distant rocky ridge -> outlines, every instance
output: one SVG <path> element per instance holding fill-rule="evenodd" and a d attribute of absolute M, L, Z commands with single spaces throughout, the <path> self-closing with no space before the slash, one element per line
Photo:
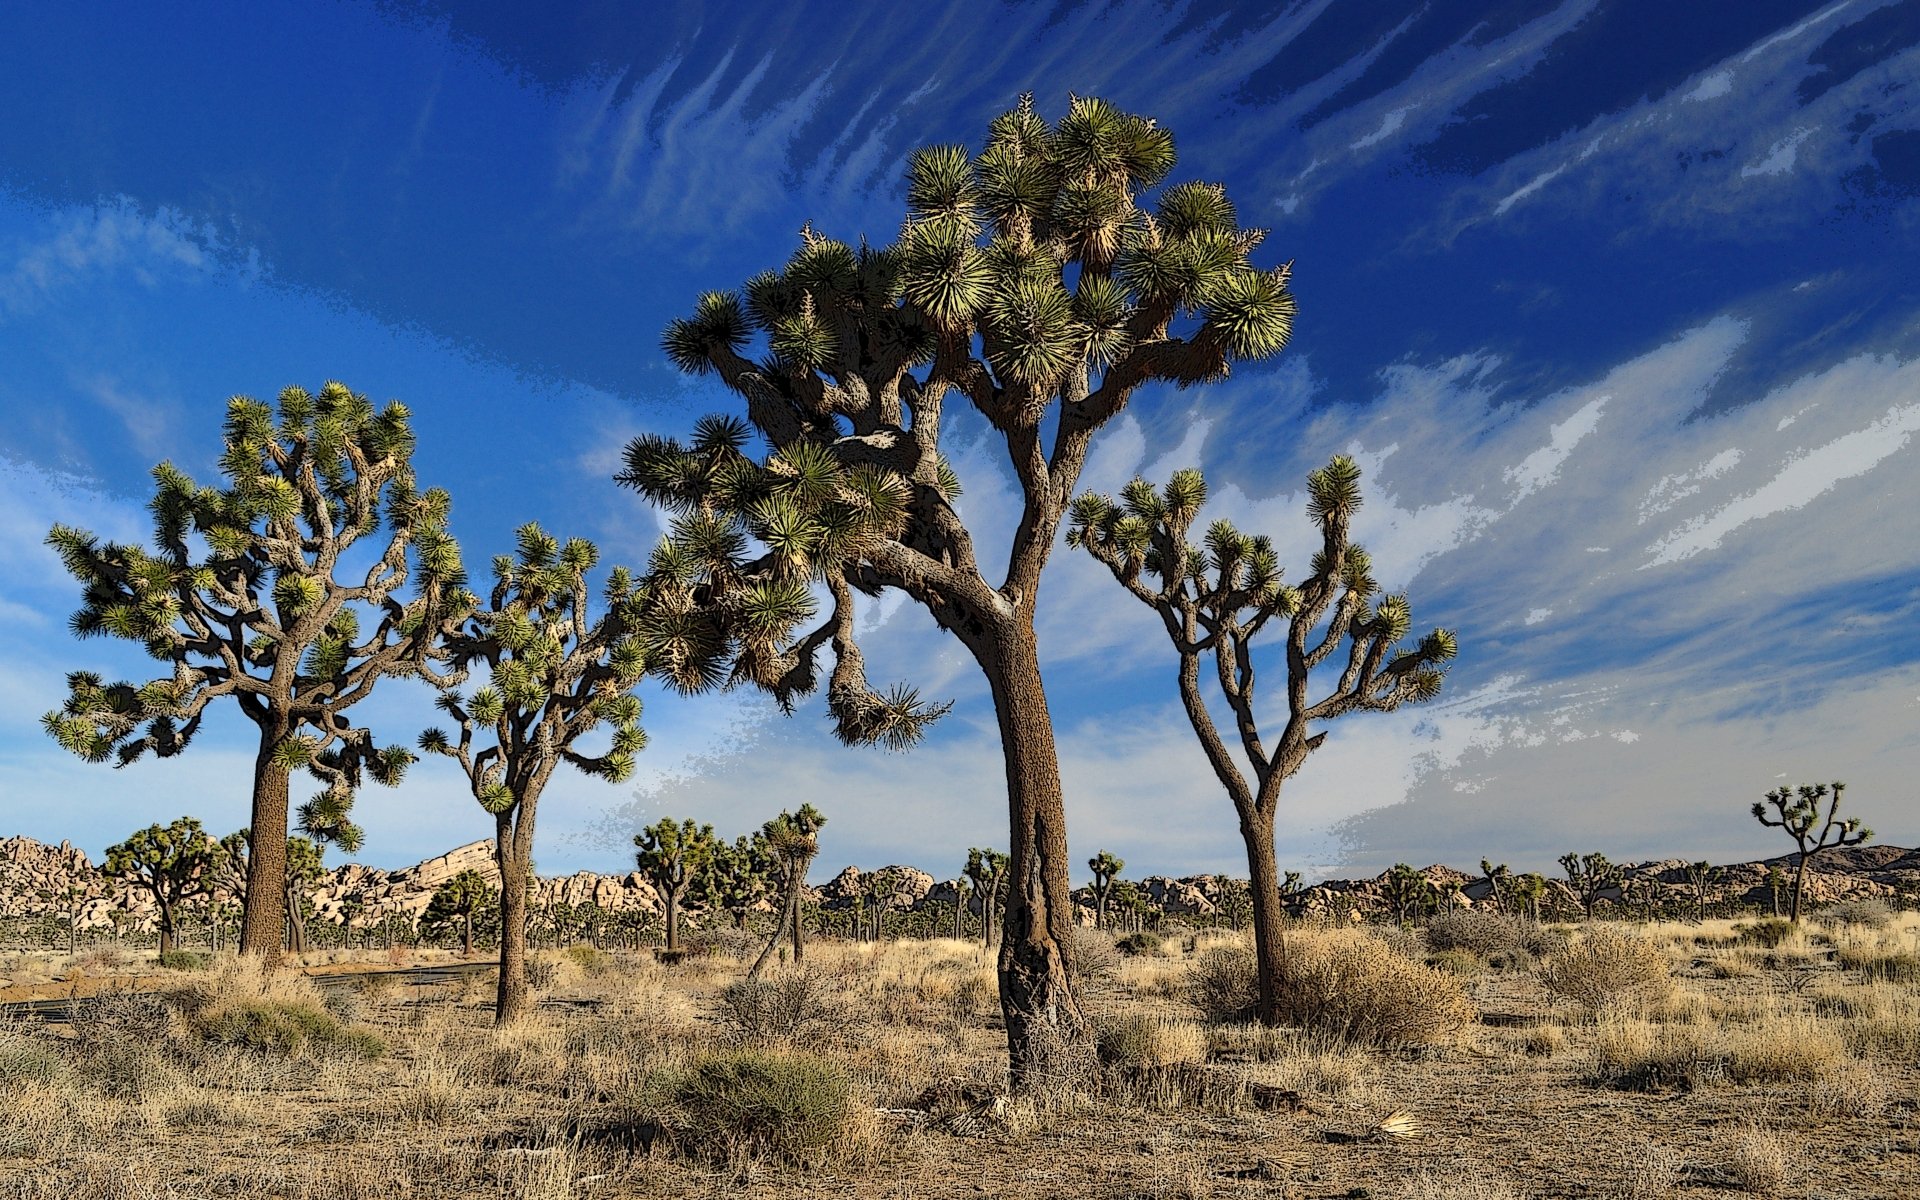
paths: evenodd
<path fill-rule="evenodd" d="M 26 837 L 0 838 L 0 919 L 49 918 L 65 921 L 71 900 L 80 929 L 109 929 L 117 922 L 132 930 L 152 931 L 155 908 L 145 893 L 104 877 L 84 852 L 64 842 L 55 847 Z M 310 892 L 318 921 L 341 924 L 344 901 L 359 900 L 358 926 L 375 926 L 386 914 L 417 918 L 438 886 L 467 868 L 497 881 L 490 841 L 479 841 L 406 868 L 388 871 L 354 862 L 330 869 Z M 1814 908 L 1843 899 L 1920 897 L 1920 851 L 1891 846 L 1866 846 L 1829 851 L 1814 860 L 1806 881 L 1806 903 Z M 533 909 L 597 907 L 608 912 L 660 915 L 663 905 L 655 888 L 637 873 L 614 875 L 582 872 L 536 879 L 530 899 Z M 1182 877 L 1149 876 L 1134 883 L 1152 911 L 1170 915 L 1207 917 L 1221 913 L 1229 884 L 1244 882 L 1223 874 Z M 1385 875 L 1370 879 L 1325 881 L 1288 898 L 1295 913 L 1355 916 L 1381 910 L 1385 904 Z M 914 867 L 888 867 L 884 904 L 897 912 L 952 905 L 959 893 L 956 879 L 940 880 Z M 1720 866 L 1715 891 L 1717 899 L 1764 907 L 1770 902 L 1764 879 L 1770 865 L 1791 872 L 1794 856 Z M 1626 882 L 1650 881 L 1663 904 L 1680 905 L 1692 897 L 1684 859 L 1621 865 Z M 1465 907 L 1487 904 L 1490 888 L 1483 875 L 1434 864 L 1420 873 L 1437 886 L 1459 885 L 1452 903 Z M 806 898 L 832 911 L 861 904 L 863 871 L 850 865 L 823 885 L 809 888 Z M 1563 881 L 1549 881 L 1550 905 L 1564 912 L 1578 905 Z M 1075 892 L 1081 921 L 1091 923 L 1093 899 L 1089 888 Z M 1601 894 L 1604 900 L 1620 903 L 1619 887 Z"/>

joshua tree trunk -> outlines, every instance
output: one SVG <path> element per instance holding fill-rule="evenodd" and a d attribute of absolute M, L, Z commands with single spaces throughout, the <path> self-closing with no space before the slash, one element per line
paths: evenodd
<path fill-rule="evenodd" d="M 1026 1080 L 1036 1048 L 1061 1040 L 1080 1041 L 1086 1025 L 1068 978 L 1064 950 L 1071 933 L 1072 913 L 1064 807 L 1051 719 L 1041 681 L 1029 603 L 987 637 L 967 638 L 989 681 L 1000 726 L 1006 770 L 1012 838 L 998 965 L 1002 1005 L 1009 1037 L 1011 1079 L 1017 1088 Z M 983 910 L 991 914 L 993 896 L 983 896 Z"/>
<path fill-rule="evenodd" d="M 289 768 L 276 758 L 275 750 L 288 730 L 263 727 L 255 769 L 251 813 L 246 902 L 244 906 L 240 953 L 259 956 L 270 966 L 278 963 L 286 934 L 286 847 L 289 819 Z"/>
<path fill-rule="evenodd" d="M 801 943 L 798 900 L 800 879 L 804 876 L 805 866 L 797 861 L 789 866 L 781 912 L 776 920 L 772 934 L 748 972 L 747 980 L 755 980 L 761 974 L 783 937 L 791 935 L 796 964 L 798 963 Z"/>
<path fill-rule="evenodd" d="M 1283 911 L 1278 885 L 1279 877 L 1274 851 L 1274 809 L 1268 808 L 1264 811 L 1242 811 L 1241 826 L 1250 868 L 1250 897 L 1253 919 L 1258 985 L 1256 1016 L 1261 1023 L 1269 1026 L 1278 1025 L 1279 1019 L 1276 984 L 1285 949 L 1282 933 Z"/>
<path fill-rule="evenodd" d="M 157 905 L 158 915 L 158 952 L 163 956 L 175 950 L 175 935 L 172 906 L 162 897 Z"/>
<path fill-rule="evenodd" d="M 286 886 L 284 899 L 286 918 L 286 945 L 289 951 L 295 955 L 304 954 L 307 948 L 306 930 L 299 891 L 295 883 L 289 880 Z"/>
<path fill-rule="evenodd" d="M 678 887 L 668 886 L 663 889 L 666 949 L 670 954 L 679 950 L 678 923 Z"/>
<path fill-rule="evenodd" d="M 790 931 L 792 962 L 797 966 L 802 962 L 804 938 L 800 910 L 800 897 L 812 856 L 810 855 L 796 863 L 794 876 L 790 884 L 788 927 Z"/>
<path fill-rule="evenodd" d="M 1790 900 L 1789 920 L 1795 923 L 1799 922 L 1805 874 L 1809 856 L 1803 847 L 1798 859 L 1793 877 Z"/>
<path fill-rule="evenodd" d="M 496 816 L 496 861 L 501 880 L 499 903 L 501 920 L 495 1026 L 504 1026 L 523 1017 L 530 1007 L 530 991 L 526 965 L 527 892 L 529 883 L 532 813 L 526 810 L 516 824 L 510 811 Z"/>

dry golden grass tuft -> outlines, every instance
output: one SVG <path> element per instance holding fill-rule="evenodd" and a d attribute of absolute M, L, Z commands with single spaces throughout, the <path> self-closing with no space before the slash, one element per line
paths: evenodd
<path fill-rule="evenodd" d="M 1205 1062 L 1211 1047 L 1207 1031 L 1195 1023 L 1152 1014 L 1127 1013 L 1107 1018 L 1096 1025 L 1096 1044 L 1101 1060 L 1108 1065 L 1131 1067 L 1157 1067 Z"/>

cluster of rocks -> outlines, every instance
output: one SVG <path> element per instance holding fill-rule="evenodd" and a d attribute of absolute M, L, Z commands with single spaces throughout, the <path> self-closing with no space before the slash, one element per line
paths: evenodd
<path fill-rule="evenodd" d="M 84 852 L 64 842 L 54 847 L 23 836 L 0 839 L 0 919 L 51 918 L 64 922 L 71 911 L 79 929 L 152 930 L 157 915 L 146 892 L 105 876 Z M 479 841 L 406 868 L 388 871 L 353 862 L 327 871 L 309 891 L 319 921 L 343 924 L 346 912 L 357 910 L 356 925 L 373 926 L 391 913 L 410 920 L 424 911 L 436 889 L 462 871 L 473 870 L 497 884 L 491 841 Z M 1891 846 L 1865 846 L 1825 852 L 1807 871 L 1804 902 L 1813 908 L 1850 898 L 1920 896 L 1920 852 Z M 957 879 L 940 880 L 916 867 L 892 866 L 870 874 L 850 865 L 821 886 L 808 888 L 805 899 L 833 912 L 877 902 L 896 912 L 951 906 L 965 893 Z M 657 890 L 637 872 L 615 875 L 583 872 L 535 880 L 530 901 L 533 909 L 596 908 L 606 912 L 658 917 L 665 907 Z M 1201 918 L 1232 914 L 1232 898 L 1245 882 L 1223 874 L 1183 877 L 1149 876 L 1132 884 L 1151 912 Z M 1323 881 L 1288 898 L 1296 913 L 1356 917 L 1388 907 L 1388 872 L 1372 879 Z M 1714 899 L 1762 907 L 1769 903 L 1768 868 L 1791 872 L 1794 859 L 1786 857 L 1720 866 L 1712 888 Z M 1682 907 L 1694 897 L 1687 861 L 1676 859 L 1622 865 L 1623 884 L 1647 890 L 1662 907 Z M 1491 905 L 1491 887 L 1485 876 L 1435 864 L 1419 872 L 1449 904 L 1466 907 Z M 1577 908 L 1579 902 L 1564 880 L 1548 880 L 1548 907 L 1561 911 Z M 1095 904 L 1091 888 L 1074 893 L 1080 920 L 1091 923 Z M 1623 903 L 1622 887 L 1601 892 L 1603 902 Z"/>

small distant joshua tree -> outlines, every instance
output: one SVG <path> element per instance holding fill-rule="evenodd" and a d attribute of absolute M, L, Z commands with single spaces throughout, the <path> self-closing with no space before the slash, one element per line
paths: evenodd
<path fill-rule="evenodd" d="M 1208 494 L 1199 470 L 1177 470 L 1162 490 L 1139 478 L 1123 489 L 1119 502 L 1100 494 L 1083 494 L 1071 505 L 1067 544 L 1083 548 L 1107 567 L 1119 584 L 1158 614 L 1178 653 L 1178 694 L 1203 751 L 1235 807 L 1249 862 L 1258 980 L 1258 1015 L 1265 1024 L 1277 1022 L 1282 934 L 1273 828 L 1283 785 L 1325 741 L 1328 731 L 1310 732 L 1315 725 L 1359 711 L 1384 712 L 1437 697 L 1458 644 L 1452 632 L 1438 628 L 1407 646 L 1413 611 L 1405 595 L 1381 595 L 1368 553 L 1350 538 L 1350 524 L 1362 502 L 1359 466 L 1351 457 L 1337 456 L 1308 476 L 1309 512 L 1321 544 L 1299 586 L 1286 585 L 1271 538 L 1244 534 L 1225 518 L 1210 523 L 1198 547 L 1187 540 Z M 1263 738 L 1257 707 L 1255 639 L 1271 624 L 1284 638 L 1283 710 Z M 1200 682 L 1203 660 L 1210 660 L 1219 692 L 1232 712 L 1238 755 L 1221 733 Z"/>
<path fill-rule="evenodd" d="M 86 593 L 69 626 L 78 637 L 106 636 L 138 642 L 169 671 L 145 683 L 107 683 L 91 671 L 69 674 L 67 701 L 42 724 L 61 746 L 90 762 L 133 763 L 148 751 L 167 758 L 187 750 L 212 705 L 230 698 L 258 731 L 250 827 L 253 832 L 241 951 L 272 960 L 283 948 L 289 774 L 304 768 L 325 789 L 300 807 L 300 827 L 312 836 L 355 850 L 362 834 L 349 818 L 352 798 L 364 775 L 392 786 L 414 759 L 404 746 L 378 747 L 367 729 L 353 729 L 346 714 L 385 676 L 415 672 L 448 610 L 467 600 L 458 548 L 443 528 L 450 502 L 445 491 L 414 489 L 410 413 L 397 401 L 380 410 L 339 383 L 327 383 L 316 396 L 296 387 L 279 393 L 277 410 L 243 396 L 229 401 L 220 466 L 226 486 L 202 487 L 169 462 L 154 468 L 154 548 L 101 542 L 85 530 L 56 525 L 47 538 Z M 384 527 L 390 532 L 373 555 L 360 544 Z M 364 563 L 358 583 L 343 579 L 349 560 Z M 411 579 L 416 597 L 404 603 L 397 597 Z"/>
<path fill-rule="evenodd" d="M 796 812 L 784 812 L 763 826 L 762 837 L 775 862 L 782 895 L 781 911 L 770 938 L 749 970 L 748 980 L 758 979 L 784 934 L 790 938 L 794 964 L 799 964 L 803 957 L 803 938 L 801 918 L 801 896 L 809 866 L 819 851 L 818 835 L 828 820 L 810 804 L 803 804 Z"/>
<path fill-rule="evenodd" d="M 156 904 L 161 955 L 176 949 L 178 910 L 189 899 L 212 895 L 215 868 L 222 853 L 221 846 L 205 833 L 197 819 L 183 817 L 166 826 L 153 825 L 108 848 L 104 873 L 123 880 L 148 893 Z"/>
<path fill-rule="evenodd" d="M 422 928 L 426 930 L 446 929 L 458 920 L 462 933 L 463 956 L 471 958 L 474 950 L 474 928 L 476 916 L 495 902 L 497 894 L 492 885 L 478 871 L 467 869 L 459 872 L 436 889 L 421 917 Z"/>
<path fill-rule="evenodd" d="M 1512 911 L 1518 914 L 1523 913 L 1531 920 L 1540 921 L 1542 904 L 1548 894 L 1548 881 L 1536 872 L 1512 877 L 1507 883 L 1507 892 L 1512 905 Z"/>
<path fill-rule="evenodd" d="M 1696 908 L 1696 921 L 1704 921 L 1708 904 L 1712 898 L 1715 887 L 1721 876 L 1721 871 L 1703 860 L 1689 864 L 1685 869 L 1685 878 L 1693 892 Z"/>
<path fill-rule="evenodd" d="M 1490 859 L 1483 858 L 1480 864 L 1483 876 L 1489 885 L 1489 896 L 1492 900 L 1496 909 L 1503 913 L 1511 913 L 1513 909 L 1511 890 L 1512 875 L 1507 863 L 1493 864 Z"/>
<path fill-rule="evenodd" d="M 1009 855 L 990 849 L 970 848 L 964 873 L 974 884 L 974 891 L 981 908 L 983 947 L 992 948 L 1001 894 L 1010 862 Z"/>
<path fill-rule="evenodd" d="M 1279 889 L 1281 896 L 1288 896 L 1295 895 L 1303 891 L 1303 878 L 1300 871 L 1286 871 L 1280 884 Z"/>
<path fill-rule="evenodd" d="M 680 901 L 690 885 L 698 882 L 707 869 L 717 844 L 712 825 L 699 825 L 691 818 L 676 822 L 669 816 L 642 830 L 633 840 L 637 849 L 636 860 L 640 872 L 660 893 L 663 903 L 667 952 L 674 953 L 680 949 L 679 934 Z"/>
<path fill-rule="evenodd" d="M 1230 878 L 1219 887 L 1218 911 L 1226 917 L 1232 929 L 1236 932 L 1242 928 L 1251 914 L 1250 892 L 1246 881 Z"/>
<path fill-rule="evenodd" d="M 731 844 L 716 838 L 707 868 L 700 878 L 698 888 L 701 901 L 712 911 L 728 913 L 735 929 L 744 931 L 751 913 L 769 899 L 775 885 L 774 879 L 778 866 L 763 834 L 738 836 Z"/>
<path fill-rule="evenodd" d="M 1872 830 L 1864 827 L 1858 817 L 1842 818 L 1838 816 L 1845 784 L 1837 780 L 1831 784 L 1801 785 L 1794 789 L 1783 787 L 1767 793 L 1764 802 L 1754 802 L 1751 812 L 1763 826 L 1783 828 L 1799 848 L 1792 881 L 1789 920 L 1799 921 L 1806 869 L 1810 860 L 1824 850 L 1863 844 L 1873 838 Z"/>
<path fill-rule="evenodd" d="M 286 948 L 295 955 L 302 954 L 307 950 L 306 911 L 309 905 L 307 892 L 324 874 L 324 845 L 308 838 L 295 836 L 288 839 L 286 845 L 285 901 L 287 916 Z"/>
<path fill-rule="evenodd" d="M 1125 866 L 1125 861 L 1104 849 L 1088 860 L 1088 867 L 1093 876 L 1092 889 L 1094 893 L 1096 906 L 1096 926 L 1106 929 L 1108 904 L 1113 882 Z"/>
<path fill-rule="evenodd" d="M 1572 852 L 1560 856 L 1559 862 L 1566 874 L 1569 885 L 1582 907 L 1586 920 L 1592 921 L 1595 906 L 1603 892 L 1618 885 L 1621 877 L 1620 869 L 1609 861 L 1604 854 L 1597 852 L 1582 855 Z"/>
<path fill-rule="evenodd" d="M 1763 884 L 1769 894 L 1771 906 L 1771 916 L 1777 919 L 1782 916 L 1782 898 L 1787 886 L 1785 875 L 1777 865 L 1768 865 Z"/>
<path fill-rule="evenodd" d="M 609 573 L 601 615 L 592 616 L 588 575 L 598 562 L 599 550 L 584 538 L 561 541 L 532 522 L 516 530 L 516 554 L 493 559 L 494 582 L 486 609 L 471 608 L 446 627 L 432 656 L 451 669 L 424 668 L 422 674 L 442 690 L 436 703 L 455 725 L 453 737 L 436 727 L 422 732 L 417 743 L 423 752 L 456 759 L 479 806 L 495 820 L 494 856 L 501 883 L 500 968 L 496 991 L 496 1025 L 523 1017 L 532 1004 L 526 967 L 528 904 L 538 804 L 552 777 L 562 766 L 611 783 L 628 779 L 647 738 L 640 726 L 641 701 L 631 693 L 645 672 L 646 658 L 629 622 L 640 602 L 630 571 L 616 567 Z M 488 680 L 468 697 L 455 689 L 477 664 L 486 667 Z M 585 741 L 604 725 L 612 731 L 603 751 L 585 750 Z"/>
<path fill-rule="evenodd" d="M 1403 924 L 1411 920 L 1425 908 L 1432 889 L 1424 875 L 1407 863 L 1396 863 L 1384 876 L 1384 898 L 1396 921 Z"/>

